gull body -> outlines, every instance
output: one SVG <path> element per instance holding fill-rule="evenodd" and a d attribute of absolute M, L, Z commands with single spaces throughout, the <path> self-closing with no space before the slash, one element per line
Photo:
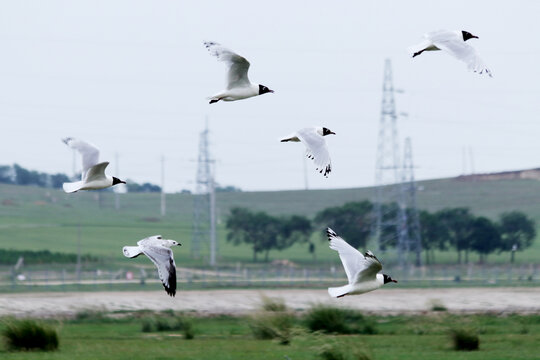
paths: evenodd
<path fill-rule="evenodd" d="M 282 142 L 302 142 L 306 147 L 306 156 L 314 161 L 317 171 L 327 177 L 331 170 L 331 160 L 324 136 L 330 135 L 335 133 L 325 127 L 317 126 L 319 127 L 304 128 L 280 140 Z"/>
<path fill-rule="evenodd" d="M 339 298 L 348 295 L 354 295 L 361 294 L 375 290 L 387 283 L 392 282 L 398 283 L 388 275 L 377 273 L 382 269 L 382 265 L 369 249 L 365 254 L 361 253 L 336 234 L 331 228 L 327 228 L 327 234 L 330 248 L 338 252 L 347 276 L 349 284 L 339 287 L 331 287 L 327 289 L 330 296 Z"/>
<path fill-rule="evenodd" d="M 491 77 L 492 73 L 486 66 L 477 53 L 476 49 L 467 43 L 468 40 L 473 39 L 478 39 L 478 37 L 466 31 L 456 31 L 441 30 L 430 32 L 424 35 L 424 40 L 419 44 L 412 46 L 408 49 L 413 58 L 421 54 L 425 51 L 436 51 L 441 50 L 451 55 L 457 59 L 466 63 L 469 70 L 476 72 L 480 74 L 485 73 Z"/>
<path fill-rule="evenodd" d="M 70 193 L 82 190 L 95 190 L 107 188 L 115 185 L 121 183 L 125 184 L 125 182 L 115 177 L 111 176 L 105 174 L 105 170 L 109 163 L 110 162 L 104 162 L 98 163 L 99 155 L 99 149 L 95 146 L 89 143 L 73 138 L 69 137 L 61 140 L 66 144 L 73 149 L 77 150 L 81 154 L 82 158 L 83 169 L 81 175 L 81 180 L 76 182 L 63 183 L 63 188 L 66 193 Z"/>
<path fill-rule="evenodd" d="M 248 74 L 250 63 L 243 57 L 220 45 L 219 43 L 207 41 L 204 44 L 211 54 L 227 64 L 228 68 L 227 83 L 226 89 L 210 97 L 210 104 L 220 101 L 234 101 L 248 98 L 267 93 L 273 93 L 274 91 L 263 85 L 257 84 L 253 84 L 249 81 Z"/>
<path fill-rule="evenodd" d="M 157 268 L 159 277 L 164 287 L 167 294 L 174 297 L 175 295 L 177 286 L 176 281 L 176 268 L 171 247 L 174 246 L 180 246 L 182 245 L 174 240 L 163 239 L 161 235 L 154 235 L 141 240 L 137 242 L 137 246 L 123 246 L 123 253 L 125 257 L 132 258 L 144 254 L 154 263 Z"/>

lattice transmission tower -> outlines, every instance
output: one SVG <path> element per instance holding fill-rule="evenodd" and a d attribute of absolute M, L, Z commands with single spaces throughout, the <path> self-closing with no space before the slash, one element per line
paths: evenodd
<path fill-rule="evenodd" d="M 376 157 L 374 207 L 374 222 L 371 231 L 372 237 L 376 242 L 379 251 L 384 250 L 396 243 L 400 233 L 403 229 L 403 220 L 398 211 L 396 215 L 396 206 L 401 198 L 399 156 L 398 151 L 399 147 L 396 121 L 397 119 L 392 74 L 391 61 L 386 59 L 384 68 L 383 91 Z"/>
<path fill-rule="evenodd" d="M 201 258 L 201 246 L 207 246 L 209 250 L 209 264 L 215 267 L 217 248 L 216 236 L 215 199 L 215 185 L 213 171 L 214 160 L 210 158 L 209 149 L 209 131 L 207 125 L 206 129 L 200 133 L 198 163 L 196 178 L 196 191 L 194 196 L 193 215 L 193 222 L 191 254 L 193 258 Z"/>
<path fill-rule="evenodd" d="M 408 136 L 405 140 L 404 149 L 404 153 L 402 171 L 402 202 L 400 206 L 405 216 L 405 222 L 407 225 L 407 230 L 406 237 L 397 242 L 406 249 L 405 255 L 412 251 L 415 255 L 415 266 L 422 266 L 421 255 L 422 247 L 421 230 L 418 212 L 416 204 L 416 192 L 417 188 L 414 176 L 414 168 L 412 150 L 411 140 Z"/>

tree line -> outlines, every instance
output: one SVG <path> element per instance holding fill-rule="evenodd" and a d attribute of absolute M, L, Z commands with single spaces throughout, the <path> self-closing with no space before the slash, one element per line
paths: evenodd
<path fill-rule="evenodd" d="M 20 185 L 30 185 L 57 189 L 61 189 L 64 182 L 69 182 L 74 181 L 69 177 L 63 173 L 51 174 L 26 169 L 16 164 L 12 166 L 8 165 L 0 165 L 0 183 Z M 126 185 L 129 192 L 161 192 L 161 187 L 147 182 L 142 184 L 141 184 L 128 180 Z M 113 191 L 108 189 L 104 191 Z M 77 179 L 79 181 L 80 174 Z"/>
<path fill-rule="evenodd" d="M 253 260 L 257 262 L 257 255 L 263 253 L 266 261 L 271 250 L 281 251 L 297 243 L 309 243 L 309 251 L 314 254 L 315 245 L 311 241 L 311 236 L 314 231 L 320 231 L 328 226 L 335 230 L 355 248 L 365 248 L 371 234 L 374 222 L 373 205 L 370 201 L 348 202 L 342 206 L 330 207 L 318 212 L 312 220 L 300 215 L 286 216 L 272 216 L 264 212 L 253 212 L 246 208 L 237 207 L 232 209 L 226 221 L 227 240 L 237 245 L 244 243 L 251 246 L 253 253 Z M 457 263 L 468 263 L 470 251 L 479 254 L 480 262 L 485 262 L 488 255 L 494 252 L 511 252 L 510 262 L 514 262 L 515 251 L 521 251 L 531 246 L 536 236 L 535 222 L 524 213 L 517 211 L 505 212 L 495 221 L 483 216 L 476 216 L 467 208 L 446 208 L 435 212 L 419 211 L 422 245 L 426 265 L 435 263 L 435 250 L 446 251 L 454 250 L 457 255 Z M 384 227 L 381 244 L 383 249 L 397 246 L 397 230 L 395 224 Z M 383 204 L 383 222 L 396 223 L 391 221 L 398 216 L 398 204 Z M 407 216 L 408 221 L 412 221 L 413 216 Z"/>

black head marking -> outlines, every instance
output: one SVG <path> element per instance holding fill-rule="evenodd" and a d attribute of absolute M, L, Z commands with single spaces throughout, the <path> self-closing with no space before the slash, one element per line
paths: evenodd
<path fill-rule="evenodd" d="M 391 278 L 389 275 L 383 274 L 384 282 L 384 284 L 391 282 L 393 282 L 397 283 L 397 281 Z"/>
<path fill-rule="evenodd" d="M 328 129 L 329 128 L 323 127 L 323 136 L 329 135 L 331 134 L 335 134 L 335 133 Z"/>
<path fill-rule="evenodd" d="M 267 93 L 274 93 L 274 91 L 263 85 L 260 85 L 259 83 L 259 95 L 261 95 Z"/>
<path fill-rule="evenodd" d="M 478 37 L 474 35 L 469 32 L 465 31 L 462 31 L 462 36 L 464 41 L 466 41 L 472 38 L 478 38 Z"/>
<path fill-rule="evenodd" d="M 120 183 L 126 184 L 126 182 L 119 179 L 115 177 L 113 177 L 113 184 L 112 184 L 113 186 Z"/>

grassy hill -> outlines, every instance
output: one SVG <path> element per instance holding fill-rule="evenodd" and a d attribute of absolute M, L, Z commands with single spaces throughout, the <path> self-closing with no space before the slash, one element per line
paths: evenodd
<path fill-rule="evenodd" d="M 102 257 L 111 262 L 125 261 L 121 252 L 122 246 L 136 241 L 149 235 L 160 234 L 180 241 L 185 246 L 175 252 L 176 260 L 189 264 L 202 264 L 204 260 L 194 260 L 190 257 L 193 201 L 194 196 L 189 194 L 167 194 L 167 216 L 160 217 L 160 194 L 138 193 L 120 195 L 120 210 L 115 210 L 115 195 L 110 192 L 87 192 L 68 194 L 56 190 L 33 187 L 0 184 L 0 247 L 6 249 L 48 249 L 52 251 L 75 253 L 77 249 L 77 240 L 80 232 L 82 252 Z M 523 211 L 540 223 L 540 182 L 533 180 L 507 180 L 468 182 L 450 179 L 419 182 L 418 208 L 434 211 L 442 208 L 463 206 L 468 207 L 477 215 L 484 215 L 494 219 L 503 212 L 514 210 Z M 226 242 L 223 222 L 232 206 L 242 206 L 276 215 L 299 214 L 310 217 L 326 207 L 341 205 L 349 201 L 359 201 L 372 198 L 373 188 L 263 192 L 217 193 L 219 249 L 220 262 L 232 263 L 251 259 L 251 249 L 244 246 L 234 247 Z M 271 252 L 271 259 L 282 259 L 287 258 L 297 262 L 311 262 L 306 245 L 297 245 L 281 253 Z M 540 262 L 540 242 L 536 241 L 532 249 L 517 255 L 518 262 Z M 329 251 L 322 241 L 317 241 L 317 261 L 336 261 L 335 253 Z M 491 261 L 506 262 L 507 254 L 489 256 Z M 438 259 L 450 262 L 455 258 L 453 253 L 440 254 Z M 202 247 L 203 257 L 207 250 Z"/>

